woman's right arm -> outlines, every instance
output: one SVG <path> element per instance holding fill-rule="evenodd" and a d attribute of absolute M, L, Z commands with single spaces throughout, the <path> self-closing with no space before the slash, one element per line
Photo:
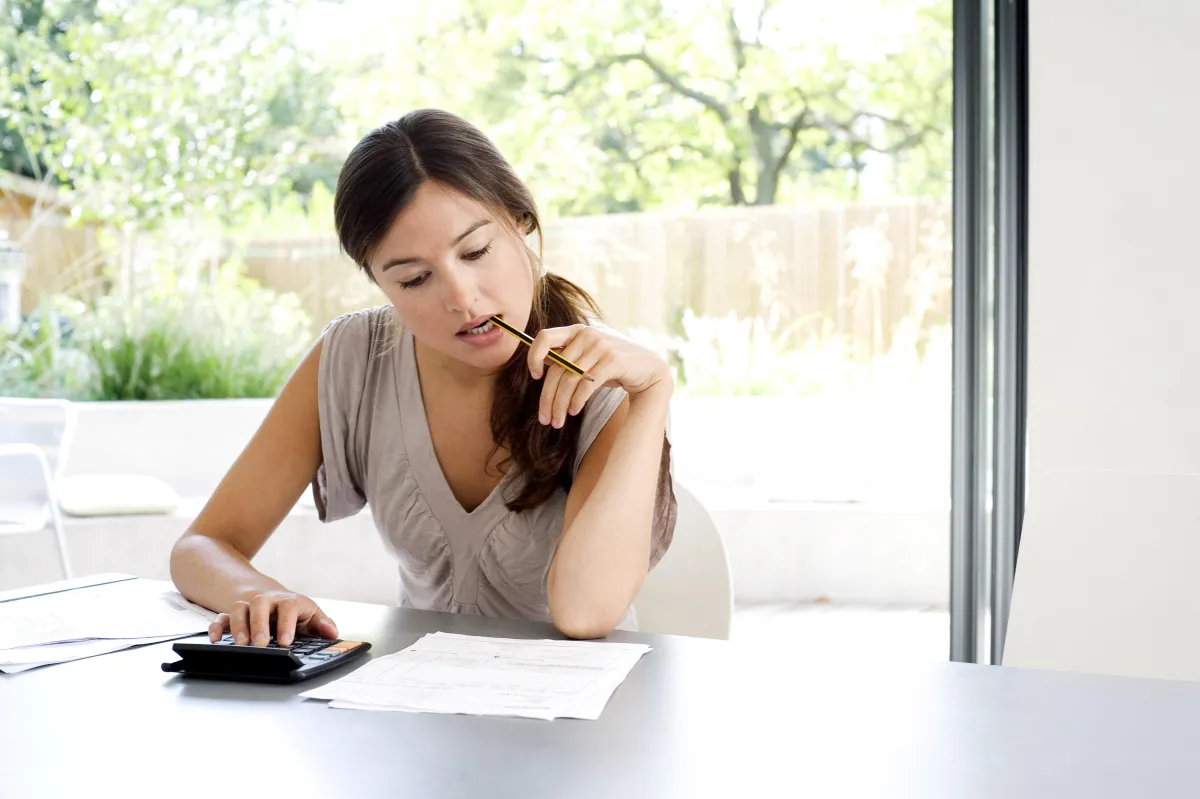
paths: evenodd
<path fill-rule="evenodd" d="M 254 568 L 250 562 L 309 486 L 322 461 L 318 403 L 318 371 L 323 342 L 318 341 L 286 383 L 258 430 L 224 477 L 202 511 L 173 548 L 170 559 L 171 576 L 180 593 L 192 601 L 223 614 L 209 633 L 214 639 L 226 625 L 238 641 L 264 645 L 274 621 L 281 644 L 290 643 L 294 629 L 303 634 L 336 637 L 336 625 L 308 598 L 294 593 Z"/>

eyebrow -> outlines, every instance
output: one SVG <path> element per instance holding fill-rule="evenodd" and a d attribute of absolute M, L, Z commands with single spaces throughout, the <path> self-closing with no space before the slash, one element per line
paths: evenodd
<path fill-rule="evenodd" d="M 469 227 L 452 241 L 451 246 L 456 246 L 475 231 L 489 224 L 490 220 L 485 219 L 476 222 Z M 423 260 L 417 257 L 406 257 L 402 258 L 392 259 L 383 264 L 380 271 L 383 272 L 393 267 L 416 262 Z"/>

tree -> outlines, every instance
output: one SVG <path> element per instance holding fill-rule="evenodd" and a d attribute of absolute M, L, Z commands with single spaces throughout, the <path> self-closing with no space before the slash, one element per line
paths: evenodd
<path fill-rule="evenodd" d="M 26 3 L 38 12 L 4 37 L 11 68 L 0 77 L 0 116 L 20 133 L 26 148 L 39 154 L 46 165 L 88 200 L 79 213 L 117 224 L 149 229 L 173 218 L 202 214 L 229 219 L 247 199 L 286 181 L 298 165 L 307 161 L 316 143 L 335 135 L 337 119 L 329 98 L 330 90 L 310 57 L 292 46 L 288 24 L 295 4 L 277 0 L 112 0 L 104 3 Z"/>
<path fill-rule="evenodd" d="M 382 108 L 394 113 L 417 105 L 435 105 L 459 112 L 486 129 L 558 213 L 575 213 L 713 204 L 768 204 L 802 193 L 857 197 L 864 170 L 886 170 L 893 193 L 943 194 L 949 187 L 952 47 L 948 0 L 876 0 L 870 3 L 804 3 L 793 0 L 452 0 L 429 7 L 398 10 L 390 23 L 410 34 L 403 47 L 386 46 L 367 54 L 348 70 L 343 93 L 352 99 L 343 110 L 351 117 L 374 125 Z"/>
<path fill-rule="evenodd" d="M 62 36 L 66 31 L 68 19 L 89 20 L 94 18 L 96 0 L 78 0 L 68 3 L 60 3 L 62 12 L 67 18 L 48 19 L 45 0 L 9 0 L 0 4 L 0 14 L 4 19 L 5 26 L 0 29 L 0 68 L 10 75 L 21 70 L 20 37 L 31 35 L 46 35 L 49 48 L 62 58 L 69 54 L 62 47 Z M 8 119 L 0 119 L 0 169 L 39 180 L 47 176 L 47 167 L 39 154 L 30 147 L 17 127 Z M 19 95 L 23 88 L 22 83 L 12 87 Z M 17 104 L 19 100 L 11 97 L 7 104 Z"/>

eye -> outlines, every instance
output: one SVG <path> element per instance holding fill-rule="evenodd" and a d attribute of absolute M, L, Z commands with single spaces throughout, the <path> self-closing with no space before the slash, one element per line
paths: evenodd
<path fill-rule="evenodd" d="M 416 288 L 422 285 L 427 280 L 427 274 L 422 274 L 407 281 L 400 282 L 399 285 L 402 289 L 407 289 Z"/>
<path fill-rule="evenodd" d="M 477 250 L 463 254 L 463 259 L 469 261 L 475 261 L 479 260 L 485 256 L 490 252 L 491 245 L 489 244 L 478 250 Z"/>

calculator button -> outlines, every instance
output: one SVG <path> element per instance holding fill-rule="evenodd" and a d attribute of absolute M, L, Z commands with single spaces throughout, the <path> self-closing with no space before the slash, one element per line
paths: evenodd
<path fill-rule="evenodd" d="M 331 655 L 341 654 L 362 646 L 362 642 L 354 641 L 342 641 L 338 643 L 321 650 L 322 653 L 327 653 Z"/>

